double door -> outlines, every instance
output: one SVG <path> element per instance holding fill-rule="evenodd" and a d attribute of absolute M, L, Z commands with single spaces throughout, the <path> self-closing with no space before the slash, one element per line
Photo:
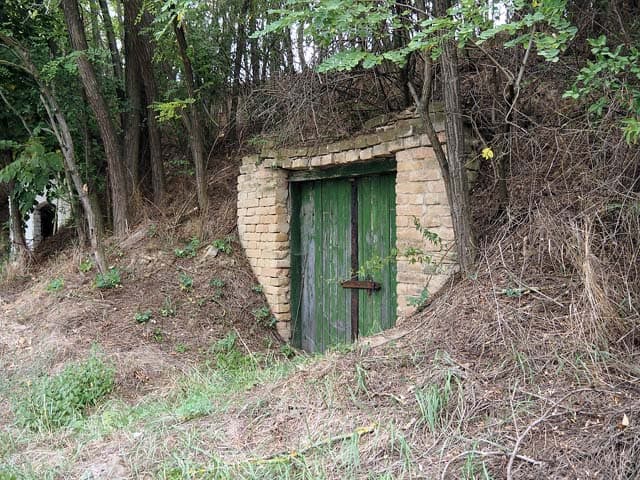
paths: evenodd
<path fill-rule="evenodd" d="M 298 346 L 308 351 L 323 351 L 331 345 L 351 342 L 361 335 L 369 335 L 395 325 L 397 302 L 396 296 L 395 223 L 395 174 L 391 172 L 291 182 L 292 206 L 291 244 L 292 262 L 291 302 L 294 330 L 294 340 Z"/>

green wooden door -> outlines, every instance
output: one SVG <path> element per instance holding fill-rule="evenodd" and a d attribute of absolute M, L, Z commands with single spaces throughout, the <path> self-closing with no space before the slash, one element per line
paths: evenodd
<path fill-rule="evenodd" d="M 292 199 L 293 207 L 291 231 L 292 257 L 292 279 L 291 298 L 295 343 L 307 351 L 324 351 L 328 346 L 352 341 L 359 335 L 368 335 L 394 325 L 396 309 L 395 274 L 395 174 L 375 175 L 333 179 L 323 179 L 292 183 Z M 367 280 L 376 284 L 377 290 L 353 288 L 341 285 L 347 280 Z"/>

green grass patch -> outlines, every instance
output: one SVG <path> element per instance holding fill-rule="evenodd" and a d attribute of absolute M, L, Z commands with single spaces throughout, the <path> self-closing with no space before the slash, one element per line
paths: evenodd
<path fill-rule="evenodd" d="M 22 396 L 15 400 L 14 411 L 18 425 L 34 431 L 50 431 L 56 428 L 70 425 L 83 417 L 87 407 L 94 406 L 103 397 L 112 391 L 114 384 L 115 369 L 96 354 L 92 353 L 86 361 L 69 365 L 59 374 L 52 376 L 42 376 L 28 385 Z"/>

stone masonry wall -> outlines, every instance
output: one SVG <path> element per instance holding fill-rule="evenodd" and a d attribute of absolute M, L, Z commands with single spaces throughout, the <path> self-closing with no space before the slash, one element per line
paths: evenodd
<path fill-rule="evenodd" d="M 414 118 L 406 118 L 379 128 L 375 132 L 320 147 L 289 149 L 277 151 L 264 150 L 261 155 L 248 156 L 243 159 L 238 180 L 238 223 L 239 237 L 255 275 L 261 284 L 270 307 L 277 320 L 277 331 L 285 340 L 291 337 L 289 226 L 290 220 L 288 178 L 290 172 L 323 168 L 350 163 L 362 163 L 372 159 L 395 157 L 397 162 L 396 185 L 396 222 L 398 323 L 415 309 L 409 304 L 412 297 L 419 297 L 425 287 L 431 295 L 443 286 L 456 268 L 453 229 L 443 178 L 428 137 L 420 131 L 421 122 Z M 416 227 L 416 220 L 425 229 L 437 234 L 443 242 L 440 246 L 428 241 Z M 436 118 L 435 125 L 440 139 L 444 142 L 443 123 Z M 423 251 L 422 261 L 418 261 L 417 251 Z M 407 255 L 408 249 L 414 249 L 414 255 Z"/>

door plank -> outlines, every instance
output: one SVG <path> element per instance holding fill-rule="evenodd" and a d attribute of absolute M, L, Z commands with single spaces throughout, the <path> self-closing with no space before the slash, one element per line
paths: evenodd
<path fill-rule="evenodd" d="M 391 327 L 395 324 L 395 300 L 396 262 L 393 252 L 395 248 L 395 181 L 393 175 L 378 175 L 360 179 L 358 184 L 359 198 L 359 269 L 364 271 L 366 278 L 382 284 L 380 291 L 371 292 L 361 291 L 359 299 L 360 312 L 359 321 L 359 335 L 369 335 Z"/>

